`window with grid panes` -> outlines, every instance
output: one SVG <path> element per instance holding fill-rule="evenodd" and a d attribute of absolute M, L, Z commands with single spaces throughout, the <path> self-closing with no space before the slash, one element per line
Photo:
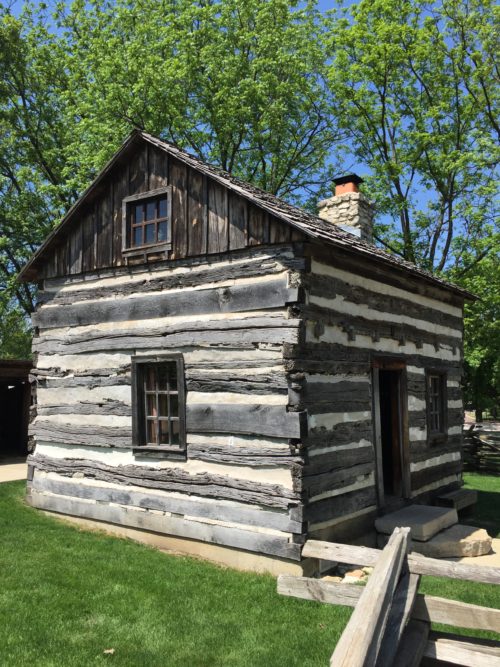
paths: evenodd
<path fill-rule="evenodd" d="M 446 438 L 447 428 L 447 414 L 446 383 L 446 374 L 441 372 L 433 371 L 428 371 L 426 376 L 427 382 L 427 420 L 428 438 L 430 442 L 440 442 Z"/>
<path fill-rule="evenodd" d="M 165 187 L 156 190 L 127 197 L 123 201 L 123 217 L 125 224 L 123 232 L 124 244 L 124 252 L 128 254 L 135 250 L 142 251 L 162 249 L 169 249 L 171 242 L 171 187 Z"/>
<path fill-rule="evenodd" d="M 184 407 L 185 400 L 184 391 L 184 376 L 182 356 L 177 355 L 149 358 L 137 357 L 133 359 L 132 368 L 133 394 L 133 422 L 134 444 L 140 447 L 149 448 L 158 448 L 174 451 L 182 450 L 185 446 Z"/>

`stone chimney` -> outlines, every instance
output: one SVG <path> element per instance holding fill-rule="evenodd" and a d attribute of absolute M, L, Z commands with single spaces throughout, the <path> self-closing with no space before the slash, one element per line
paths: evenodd
<path fill-rule="evenodd" d="M 318 213 L 319 217 L 368 242 L 372 242 L 373 236 L 373 217 L 374 211 L 372 202 L 360 192 L 358 186 L 363 180 L 356 174 L 352 174 L 334 179 L 335 187 L 335 195 L 318 203 Z"/>

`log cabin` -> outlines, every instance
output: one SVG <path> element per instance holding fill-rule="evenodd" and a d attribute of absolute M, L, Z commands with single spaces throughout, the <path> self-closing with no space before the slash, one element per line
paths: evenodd
<path fill-rule="evenodd" d="M 372 244 L 372 204 L 359 190 L 359 177 L 337 178 L 335 195 L 319 203 L 319 216 L 300 209 L 144 132 L 134 131 L 23 269 L 20 279 L 39 283 L 38 304 L 33 317 L 37 406 L 30 430 L 35 446 L 29 461 L 28 500 L 34 507 L 100 524 L 163 546 L 243 568 L 281 572 L 307 571 L 311 564 L 301 558 L 302 545 L 307 538 L 354 541 L 371 532 L 376 515 L 408 503 L 431 503 L 436 495 L 461 486 L 463 405 L 461 396 L 463 304 L 471 295 Z"/>

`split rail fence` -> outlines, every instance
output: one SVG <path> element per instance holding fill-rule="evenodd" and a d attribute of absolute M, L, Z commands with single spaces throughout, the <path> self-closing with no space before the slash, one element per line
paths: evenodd
<path fill-rule="evenodd" d="M 463 447 L 464 469 L 468 471 L 476 471 L 491 474 L 500 474 L 500 430 L 495 430 L 482 427 L 480 428 L 472 427 L 464 431 L 464 442 Z"/>
<path fill-rule="evenodd" d="M 286 575 L 278 576 L 277 588 L 279 594 L 331 604 L 355 607 L 351 617 L 331 657 L 330 667 L 416 667 L 422 665 L 461 665 L 477 667 L 500 667 L 500 642 L 434 632 L 429 628 L 432 622 L 469 629 L 480 629 L 500 633 L 500 610 L 418 593 L 420 575 L 430 575 L 490 584 L 500 584 L 500 568 L 464 564 L 428 558 L 408 551 L 410 528 L 396 528 L 383 551 L 371 548 L 311 540 L 307 541 L 303 550 L 303 556 L 339 563 L 347 563 L 374 567 L 366 586 L 338 583 L 316 579 Z"/>

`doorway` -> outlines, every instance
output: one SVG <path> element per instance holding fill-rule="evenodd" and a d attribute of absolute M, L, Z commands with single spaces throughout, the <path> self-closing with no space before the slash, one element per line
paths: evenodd
<path fill-rule="evenodd" d="M 373 365 L 373 401 L 374 423 L 377 470 L 377 485 L 379 504 L 382 507 L 393 504 L 409 496 L 410 485 L 409 472 L 406 384 L 406 371 L 404 362 L 378 360 Z"/>

